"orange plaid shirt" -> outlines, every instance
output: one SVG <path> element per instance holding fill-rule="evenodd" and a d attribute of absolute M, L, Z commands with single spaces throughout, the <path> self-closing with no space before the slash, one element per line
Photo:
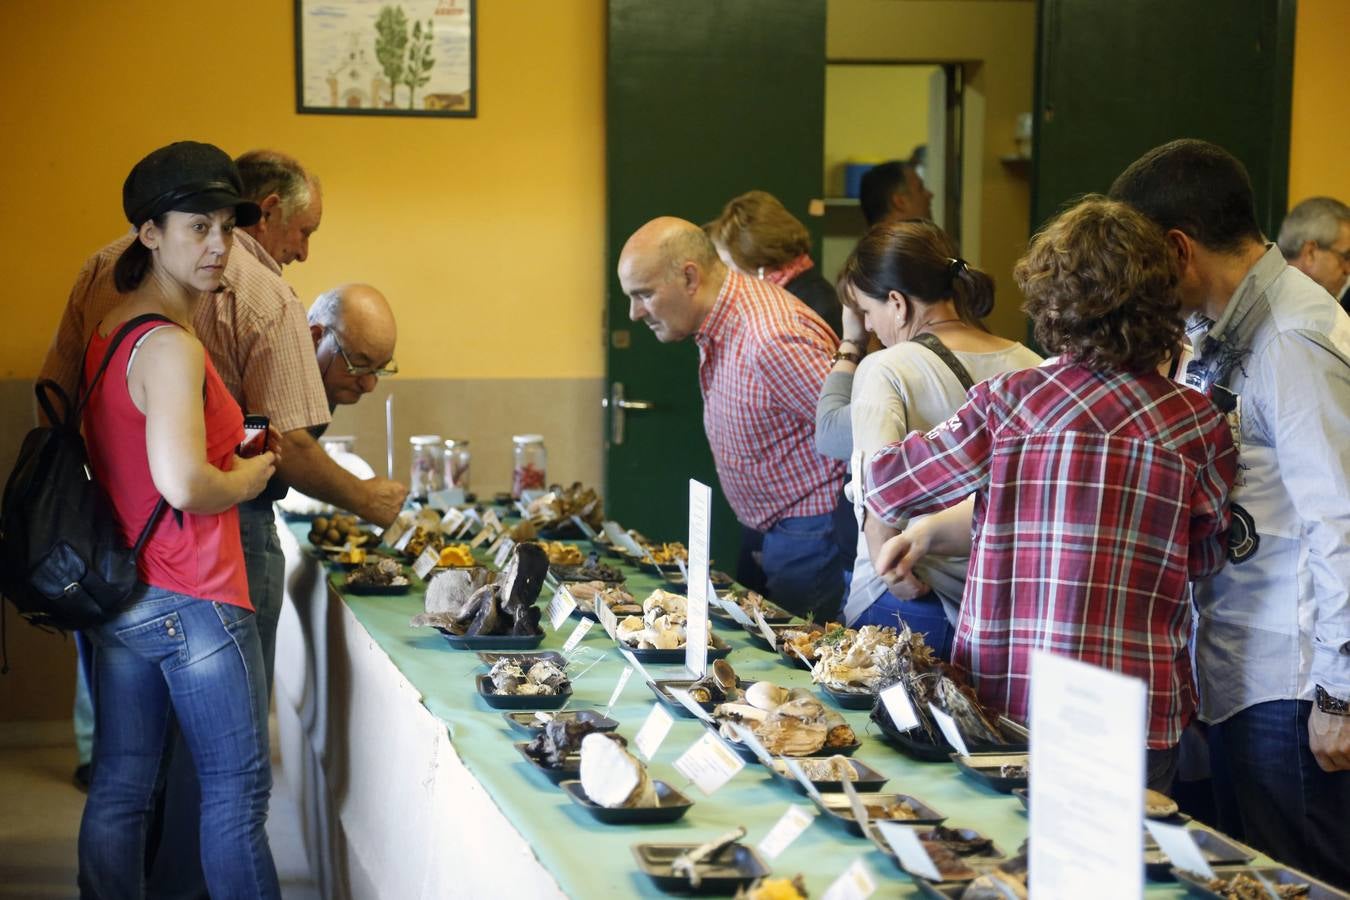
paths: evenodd
<path fill-rule="evenodd" d="M 281 268 L 254 239 L 237 229 L 223 277 L 223 292 L 205 298 L 197 305 L 193 325 L 226 387 L 245 413 L 266 415 L 281 433 L 328 424 L 331 418 L 304 309 L 293 291 L 281 277 Z M 38 377 L 54 380 L 71 396 L 78 382 L 85 348 L 96 325 L 126 297 L 115 289 L 112 270 L 118 257 L 134 238 L 130 232 L 95 253 L 82 267 Z"/>

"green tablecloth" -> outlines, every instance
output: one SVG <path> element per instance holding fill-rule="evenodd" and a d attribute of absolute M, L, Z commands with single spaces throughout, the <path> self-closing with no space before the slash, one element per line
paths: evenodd
<path fill-rule="evenodd" d="M 662 896 L 638 870 L 629 847 L 643 842 L 699 842 L 742 824 L 752 846 L 764 837 L 790 803 L 814 810 L 809 800 L 752 763 L 710 798 L 690 786 L 683 789 L 695 803 L 683 819 L 672 825 L 612 826 L 600 824 L 518 756 L 511 743 L 524 739 L 477 696 L 473 676 L 486 671 L 473 652 L 453 650 L 435 630 L 410 628 L 409 618 L 423 610 L 422 584 L 415 576 L 413 591 L 404 597 L 344 596 L 343 601 L 404 676 L 418 689 L 431 713 L 445 723 L 459 756 L 568 895 L 580 898 L 607 896 Z M 949 763 L 916 763 L 882 741 L 866 712 L 842 712 L 863 742 L 855 756 L 891 778 L 885 790 L 911 794 L 947 815 L 947 826 L 977 828 L 1011 855 L 1027 835 L 1028 821 L 1017 799 L 974 784 Z M 879 897 L 918 896 L 909 878 L 868 841 L 852 836 L 822 816 L 770 865 L 775 876 L 804 875 L 810 895 L 818 898 L 854 860 L 863 857 L 877 881 Z M 811 687 L 810 675 L 752 644 L 740 630 L 724 626 L 716 629 L 734 648 L 728 660 L 743 679 L 772 681 L 787 687 Z M 575 681 L 571 707 L 604 707 L 627 661 L 598 624 L 581 644 L 604 654 L 604 659 Z M 693 719 L 678 718 L 650 767 L 653 776 L 680 788 L 685 781 L 672 764 L 705 730 Z M 652 692 L 635 672 L 611 713 L 630 743 L 655 702 Z M 657 577 L 626 567 L 629 590 L 640 599 L 662 584 Z M 578 620 L 572 619 L 555 635 L 546 623 L 542 649 L 559 649 Z M 1177 885 L 1145 882 L 1149 897 L 1183 896 Z M 677 677 L 678 667 L 648 667 L 654 677 Z M 306 546 L 306 525 L 291 524 L 297 539 Z M 341 571 L 332 580 L 340 592 Z"/>

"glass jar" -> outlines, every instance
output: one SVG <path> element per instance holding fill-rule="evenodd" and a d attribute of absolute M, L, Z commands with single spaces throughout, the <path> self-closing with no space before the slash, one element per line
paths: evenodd
<path fill-rule="evenodd" d="M 471 456 L 468 439 L 447 439 L 444 443 L 444 466 L 445 484 L 447 488 L 459 488 L 468 493 L 470 484 L 469 479 Z"/>
<path fill-rule="evenodd" d="M 325 435 L 320 440 L 321 447 L 331 458 L 343 453 L 350 453 L 354 452 L 355 437 L 347 435 Z"/>
<path fill-rule="evenodd" d="M 541 435 L 534 434 L 513 435 L 513 477 L 511 494 L 514 499 L 520 499 L 524 490 L 543 490 L 546 486 L 547 452 Z"/>
<path fill-rule="evenodd" d="M 429 493 L 444 489 L 444 471 L 442 439 L 439 435 L 415 435 L 410 437 L 411 460 L 409 490 L 410 495 L 416 499 L 425 500 Z"/>

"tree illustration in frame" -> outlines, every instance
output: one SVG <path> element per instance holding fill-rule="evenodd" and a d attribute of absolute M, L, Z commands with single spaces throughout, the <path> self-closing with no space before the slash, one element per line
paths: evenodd
<path fill-rule="evenodd" d="M 476 117 L 476 0 L 295 0 L 297 109 L 299 113 L 452 117 Z"/>

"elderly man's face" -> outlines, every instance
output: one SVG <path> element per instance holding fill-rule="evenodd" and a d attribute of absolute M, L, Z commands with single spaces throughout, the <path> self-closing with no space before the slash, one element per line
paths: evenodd
<path fill-rule="evenodd" d="M 308 205 L 299 209 L 289 217 L 282 218 L 279 208 L 269 211 L 266 226 L 259 238 L 260 242 L 271 257 L 280 265 L 284 266 L 296 261 L 304 262 L 308 255 L 308 242 L 311 236 L 319 227 L 323 213 L 322 195 L 317 186 L 311 186 L 311 199 Z"/>
<path fill-rule="evenodd" d="M 634 253 L 621 258 L 618 272 L 623 291 L 630 299 L 630 319 L 636 322 L 641 321 L 650 328 L 658 340 L 664 343 L 677 342 L 690 336 L 698 329 L 700 318 L 694 296 L 698 281 L 691 279 L 688 264 L 683 271 L 674 271 L 654 254 L 645 255 Z"/>
<path fill-rule="evenodd" d="M 379 336 L 339 334 L 336 329 L 327 329 L 320 339 L 315 353 L 330 405 L 353 405 L 377 386 L 379 377 L 376 372 L 388 366 L 393 358 L 393 347 Z"/>
<path fill-rule="evenodd" d="M 1341 221 L 1339 227 L 1337 238 L 1329 247 L 1323 247 L 1310 241 L 1294 261 L 1294 265 L 1319 284 L 1334 297 L 1338 295 L 1350 273 L 1350 222 Z"/>

